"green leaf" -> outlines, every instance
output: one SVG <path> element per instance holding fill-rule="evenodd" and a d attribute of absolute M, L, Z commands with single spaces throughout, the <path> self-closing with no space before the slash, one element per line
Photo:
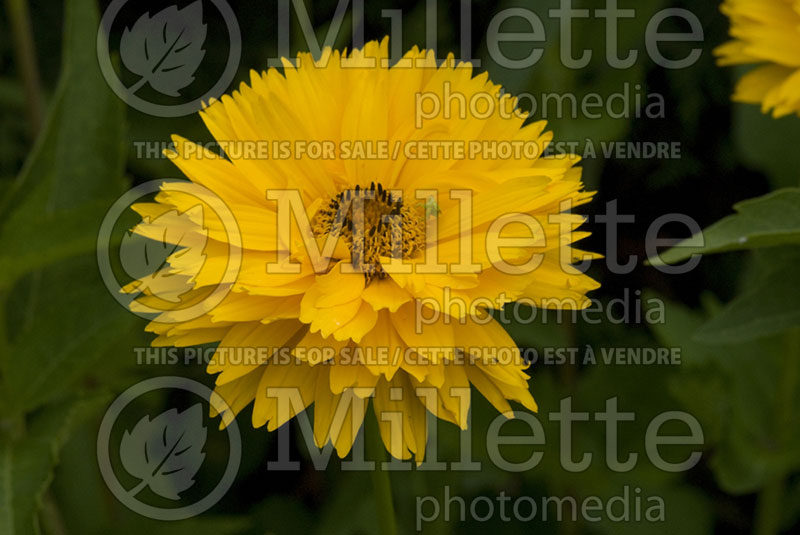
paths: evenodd
<path fill-rule="evenodd" d="M 740 250 L 747 250 L 791 244 L 800 244 L 800 188 L 785 188 L 761 197 L 747 200 L 734 205 L 735 214 L 727 217 L 658 256 L 649 259 L 649 263 L 655 266 L 676 263 L 687 259 L 696 254 L 706 254 Z"/>
<path fill-rule="evenodd" d="M 20 174 L 0 202 L 0 288 L 9 286 L 24 273 L 60 259 L 92 251 L 95 246 L 98 226 L 107 208 L 123 190 L 124 138 L 124 104 L 114 95 L 101 74 L 96 55 L 95 36 L 100 22 L 96 4 L 90 0 L 66 1 L 62 73 L 43 133 L 38 139 Z"/>
<path fill-rule="evenodd" d="M 727 492 L 737 494 L 755 492 L 768 482 L 785 476 L 800 467 L 800 391 L 796 387 L 797 379 L 797 337 L 791 333 L 742 342 L 711 344 L 697 340 L 694 332 L 704 320 L 703 316 L 676 303 L 667 303 L 667 322 L 652 329 L 664 346 L 677 346 L 683 348 L 681 373 L 671 381 L 670 390 L 701 423 L 706 438 L 705 446 L 712 451 L 705 454 L 721 488 Z"/>
<path fill-rule="evenodd" d="M 0 231 L 0 247 L 4 248 L 0 256 L 0 288 L 9 286 L 24 274 L 78 254 L 91 252 L 97 245 L 97 228 L 102 215 L 110 204 L 111 200 L 90 201 L 74 209 L 64 211 L 53 217 L 36 218 L 33 210 L 21 211 L 12 216 L 11 224 Z"/>
<path fill-rule="evenodd" d="M 113 354 L 119 359 L 131 354 L 127 336 L 133 318 L 108 292 L 100 279 L 94 255 L 99 225 L 105 212 L 123 189 L 123 143 L 124 105 L 111 91 L 100 72 L 96 56 L 95 39 L 100 17 L 94 0 L 73 0 L 65 4 L 64 54 L 61 78 L 44 130 L 10 192 L 0 202 L 0 214 L 8 214 L 0 223 L 0 286 L 9 340 L 0 340 L 4 347 L 0 355 L 3 401 L 15 412 L 28 411 L 74 388 L 76 383 L 101 357 Z"/>
<path fill-rule="evenodd" d="M 70 393 L 80 379 L 96 369 L 101 358 L 113 359 L 120 363 L 134 363 L 134 355 L 130 348 L 142 337 L 139 324 L 129 312 L 116 302 L 103 285 L 92 257 L 84 256 L 64 261 L 25 278 L 10 295 L 8 300 L 10 333 L 9 346 L 6 358 L 0 361 L 0 369 L 4 383 L 2 393 L 6 404 L 13 413 L 29 411 L 50 400 Z"/>
<path fill-rule="evenodd" d="M 696 339 L 704 342 L 725 344 L 751 340 L 779 333 L 800 325 L 800 275 L 797 268 L 800 257 L 800 248 L 793 247 L 777 249 L 763 253 L 768 263 L 758 280 L 745 287 L 744 291 L 697 331 L 695 335 Z"/>
<path fill-rule="evenodd" d="M 40 533 L 37 516 L 43 494 L 49 485 L 58 459 L 59 451 L 68 438 L 73 427 L 95 410 L 104 397 L 95 397 L 54 405 L 35 415 L 25 436 L 17 439 L 5 438 L 0 440 L 0 532 L 9 535 L 32 535 Z"/>

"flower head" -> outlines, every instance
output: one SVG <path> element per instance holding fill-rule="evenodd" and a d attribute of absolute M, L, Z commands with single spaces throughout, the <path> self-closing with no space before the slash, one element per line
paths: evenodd
<path fill-rule="evenodd" d="M 761 104 L 763 113 L 771 112 L 776 118 L 795 113 L 800 114 L 800 0 L 725 0 L 721 9 L 731 20 L 730 36 L 734 39 L 714 50 L 720 65 L 759 65 L 744 75 L 737 84 L 733 99 L 740 102 Z"/>
<path fill-rule="evenodd" d="M 134 206 L 145 220 L 134 229 L 145 236 L 163 238 L 165 229 L 180 225 L 185 245 L 202 236 L 203 255 L 186 255 L 183 247 L 171 255 L 156 286 L 172 298 L 147 328 L 158 335 L 153 345 L 172 346 L 220 343 L 207 371 L 216 375 L 216 392 L 229 403 L 223 423 L 253 402 L 252 424 L 274 430 L 313 404 L 313 435 L 319 447 L 330 441 L 343 457 L 351 448 L 371 400 L 385 446 L 396 458 L 422 460 L 427 439 L 427 412 L 466 429 L 471 384 L 501 412 L 512 417 L 510 399 L 536 411 L 519 349 L 490 311 L 521 299 L 540 307 L 581 308 L 597 284 L 570 264 L 589 255 L 572 248 L 572 243 L 588 234 L 575 232 L 584 217 L 566 212 L 591 198 L 583 189 L 576 156 L 550 157 L 542 154 L 552 138 L 542 122 L 527 123 L 514 98 L 452 56 L 439 65 L 433 53 L 414 48 L 390 68 L 387 39 L 348 53 L 326 50 L 318 60 L 302 53 L 281 72 L 251 73 L 251 83 L 209 105 L 201 114 L 209 130 L 226 151 L 225 158 L 176 136 L 169 156 L 197 188 L 194 196 L 165 184 L 155 201 Z M 225 218 L 206 201 L 210 191 L 231 210 L 238 232 L 226 232 Z M 195 307 L 221 286 L 228 292 L 193 317 L 180 317 L 182 307 Z M 133 306 L 159 299 L 150 286 Z M 229 268 L 232 255 L 240 266 L 232 275 Z"/>

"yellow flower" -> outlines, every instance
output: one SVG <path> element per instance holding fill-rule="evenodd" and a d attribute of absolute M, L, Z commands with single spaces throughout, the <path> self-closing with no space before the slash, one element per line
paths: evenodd
<path fill-rule="evenodd" d="M 730 36 L 734 39 L 714 50 L 720 65 L 758 64 L 756 68 L 746 74 L 739 80 L 733 98 L 737 102 L 760 103 L 764 114 L 772 110 L 772 115 L 777 118 L 794 113 L 800 114 L 800 0 L 725 0 L 721 9 L 731 20 Z"/>
<path fill-rule="evenodd" d="M 385 446 L 395 458 L 423 460 L 427 437 L 426 412 L 466 429 L 471 384 L 503 414 L 513 416 L 508 399 L 536 411 L 518 346 L 488 311 L 525 298 L 540 307 L 584 308 L 596 283 L 570 264 L 591 255 L 572 248 L 572 243 L 588 234 L 573 231 L 585 218 L 564 211 L 588 201 L 592 194 L 583 191 L 577 156 L 553 157 L 541 155 L 552 138 L 543 121 L 527 124 L 514 99 L 452 56 L 439 66 L 433 53 L 413 48 L 395 66 L 387 67 L 388 38 L 347 54 L 326 49 L 318 61 L 301 52 L 295 66 L 286 60 L 283 72 L 251 73 L 251 83 L 209 105 L 200 115 L 211 133 L 226 150 L 227 159 L 177 136 L 168 155 L 198 191 L 165 184 L 154 202 L 134 206 L 144 219 L 134 231 L 156 240 L 180 235 L 182 247 L 144 288 L 140 279 L 126 289 L 143 291 L 131 307 L 163 307 L 148 329 L 158 334 L 154 346 L 184 346 L 220 342 L 207 371 L 216 375 L 216 391 L 229 405 L 223 424 L 253 401 L 252 424 L 274 430 L 313 404 L 314 439 L 320 448 L 330 440 L 341 457 L 349 453 L 371 398 Z M 472 144 L 472 157 L 424 156 L 433 141 L 456 150 Z M 229 207 L 239 232 L 228 232 L 225 217 L 207 201 L 211 192 Z M 192 317 L 180 318 L 182 308 L 195 308 L 222 286 L 228 293 Z M 332 143 L 336 155 L 311 157 L 307 141 Z M 502 156 L 497 143 L 537 149 L 526 157 Z M 321 250 L 333 237 L 331 259 L 320 268 L 309 241 Z M 427 100 L 426 120 L 419 124 L 419 100 Z M 185 253 L 195 242 L 203 244 L 203 255 Z M 283 388 L 295 392 L 295 398 L 282 398 Z M 233 255 L 241 267 L 229 274 Z M 502 240 L 502 258 L 491 252 Z M 536 269 L 517 267 L 536 259 Z M 441 99 L 438 115 L 431 113 L 436 99 Z M 288 157 L 277 146 L 293 146 Z"/>

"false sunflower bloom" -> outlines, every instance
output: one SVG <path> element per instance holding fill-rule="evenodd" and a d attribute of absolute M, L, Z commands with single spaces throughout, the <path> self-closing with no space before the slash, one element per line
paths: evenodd
<path fill-rule="evenodd" d="M 156 240 L 175 235 L 180 246 L 145 290 L 137 280 L 126 289 L 141 292 L 132 306 L 150 306 L 157 297 L 167 306 L 147 327 L 157 335 L 154 346 L 188 346 L 219 342 L 207 372 L 217 374 L 215 391 L 230 405 L 221 417 L 223 425 L 252 402 L 252 424 L 274 430 L 313 404 L 313 435 L 318 448 L 331 441 L 341 457 L 349 452 L 371 402 L 385 447 L 395 458 L 423 460 L 427 437 L 427 412 L 466 429 L 471 384 L 505 416 L 514 416 L 509 399 L 536 411 L 524 362 L 514 341 L 491 315 L 491 309 L 525 298 L 540 307 L 582 308 L 589 304 L 586 293 L 598 285 L 571 264 L 589 255 L 571 246 L 588 233 L 574 231 L 585 219 L 566 210 L 591 200 L 583 189 L 577 156 L 542 156 L 552 137 L 542 122 L 527 123 L 515 100 L 466 63 L 456 63 L 452 56 L 440 64 L 432 51 L 412 49 L 396 64 L 388 66 L 388 38 L 347 54 L 326 49 L 318 59 L 301 52 L 294 64 L 284 60 L 283 71 L 252 72 L 250 83 L 208 105 L 200 115 L 213 136 L 227 149 L 224 157 L 177 136 L 168 156 L 198 189 L 197 194 L 165 184 L 153 202 L 133 206 L 144 219 L 133 231 Z M 538 148 L 536 156 L 500 158 L 496 149 L 466 157 L 423 157 L 404 148 L 425 140 L 486 143 L 523 142 Z M 254 142 L 279 143 L 324 139 L 349 150 L 330 157 L 264 155 L 245 147 Z M 418 125 L 416 107 L 420 93 L 450 98 L 450 110 Z M 210 191 L 229 207 L 240 233 L 232 241 L 218 213 L 203 202 Z M 197 317 L 180 319 L 180 308 L 197 305 L 222 286 L 228 293 Z M 386 140 L 403 148 L 395 154 L 354 157 L 356 141 L 370 147 Z M 514 222 L 499 228 L 496 220 L 523 214 L 539 223 L 535 245 L 529 226 Z M 320 247 L 333 238 L 332 251 L 320 269 L 306 239 Z M 479 93 L 484 103 L 477 114 L 458 112 Z M 504 240 L 502 269 L 486 245 Z M 236 348 L 264 348 L 251 359 L 234 358 Z M 281 198 L 300 200 L 299 209 L 281 214 Z M 429 272 L 419 268 L 432 253 L 443 268 Z M 240 268 L 232 275 L 226 272 L 232 252 L 240 257 Z M 283 406 L 278 391 L 289 388 L 298 395 Z M 539 258 L 535 270 L 513 269 L 533 257 Z M 203 254 L 186 253 L 196 243 L 203 243 Z"/>
<path fill-rule="evenodd" d="M 730 34 L 733 39 L 715 50 L 719 65 L 759 65 L 738 80 L 733 100 L 746 103 L 760 104 L 764 113 L 771 112 L 776 119 L 793 113 L 800 114 L 800 0 L 725 0 L 720 10 L 730 18 L 731 25 Z"/>

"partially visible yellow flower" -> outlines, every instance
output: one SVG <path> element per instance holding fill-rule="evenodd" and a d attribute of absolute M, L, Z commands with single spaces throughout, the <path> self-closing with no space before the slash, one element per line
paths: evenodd
<path fill-rule="evenodd" d="M 714 50 L 720 65 L 757 64 L 756 68 L 744 75 L 738 82 L 733 99 L 740 102 L 760 104 L 764 113 L 771 112 L 776 118 L 795 113 L 800 115 L 800 0 L 725 0 L 721 9 L 731 20 L 730 36 L 734 39 Z"/>
<path fill-rule="evenodd" d="M 196 306 L 222 281 L 231 292 L 200 316 L 181 321 L 174 302 L 148 326 L 158 346 L 182 346 L 220 342 L 207 371 L 217 375 L 216 391 L 232 407 L 223 423 L 253 402 L 252 425 L 275 429 L 313 404 L 314 437 L 319 447 L 331 441 L 342 457 L 350 450 L 370 399 L 386 447 L 394 457 L 423 459 L 427 437 L 427 412 L 466 428 L 470 399 L 462 394 L 472 385 L 502 413 L 511 416 L 511 399 L 535 411 L 518 345 L 490 315 L 491 309 L 524 298 L 542 307 L 583 308 L 590 303 L 585 294 L 599 285 L 570 264 L 585 255 L 571 245 L 588 234 L 574 231 L 585 218 L 564 211 L 589 201 L 593 194 L 583 191 L 577 156 L 551 157 L 541 154 L 553 138 L 542 121 L 524 125 L 526 113 L 515 113 L 517 102 L 484 74 L 474 76 L 470 64 L 455 62 L 452 55 L 439 66 L 432 51 L 412 49 L 397 66 L 388 67 L 387 38 L 346 55 L 326 49 L 318 60 L 303 52 L 281 72 L 251 73 L 251 83 L 207 107 L 200 115 L 218 142 L 268 141 L 268 149 L 287 141 L 327 141 L 339 146 L 386 141 L 399 149 L 393 157 L 351 158 L 263 157 L 233 148 L 224 159 L 178 136 L 168 155 L 199 190 L 194 199 L 165 185 L 153 203 L 134 206 L 144 219 L 135 232 L 157 239 L 177 234 L 187 243 L 207 229 L 203 255 L 173 254 L 156 283 L 170 298 L 181 293 L 186 306 Z M 526 157 L 499 157 L 493 152 L 467 157 L 416 158 L 402 149 L 419 141 L 478 142 L 489 147 L 500 142 L 525 143 L 538 149 Z M 203 195 L 200 186 L 225 201 L 239 226 L 241 248 L 232 242 L 212 209 L 178 220 L 174 215 L 189 213 Z M 279 204 L 267 192 L 293 190 L 307 213 L 291 219 L 291 233 L 280 229 Z M 330 264 L 316 271 L 300 224 L 305 214 L 310 241 L 334 238 Z M 487 249 L 504 237 L 503 258 L 516 266 L 538 256 L 541 261 L 534 271 L 499 270 Z M 436 117 L 418 124 L 416 106 L 423 91 L 444 103 Z M 506 214 L 524 215 L 540 225 L 539 242 L 531 245 L 531 230 L 517 221 L 501 230 L 491 224 Z M 223 349 L 270 348 L 244 363 Z M 418 270 L 430 253 L 449 269 L 434 273 Z M 241 268 L 234 277 L 223 276 L 231 251 L 241 255 Z M 278 389 L 295 388 L 297 405 L 280 407 Z M 361 218 L 337 211 L 356 199 L 364 202 Z M 296 273 L 268 272 L 268 264 L 293 263 Z M 475 97 L 482 102 L 473 114 L 457 112 Z M 135 306 L 154 302 L 152 292 L 144 291 Z M 407 263 L 408 273 L 389 268 L 394 261 Z M 311 358 L 320 347 L 331 350 L 319 359 Z M 437 232 L 432 240 L 425 229 L 435 222 Z M 432 319 L 420 329 L 419 312 Z M 466 190 L 472 195 L 469 206 L 460 200 Z M 460 272 L 448 267 L 463 263 L 469 268 Z M 181 225 L 181 232 L 164 233 L 172 225 Z M 487 351 L 465 356 L 470 348 Z"/>

